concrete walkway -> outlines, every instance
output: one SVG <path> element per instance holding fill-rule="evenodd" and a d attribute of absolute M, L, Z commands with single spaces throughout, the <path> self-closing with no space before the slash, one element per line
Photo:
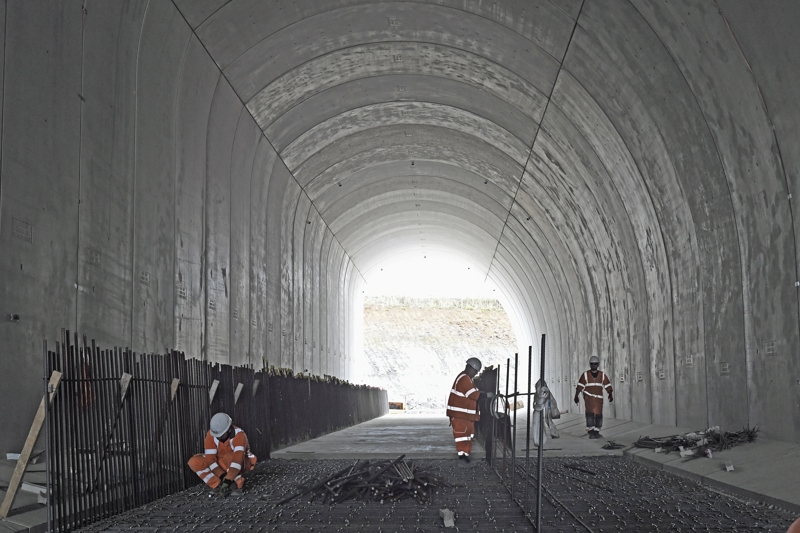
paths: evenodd
<path fill-rule="evenodd" d="M 555 423 L 562 437 L 545 441 L 545 457 L 592 456 L 625 456 L 635 461 L 691 479 L 719 490 L 774 505 L 800 514 L 800 445 L 759 438 L 757 441 L 715 454 L 713 458 L 681 458 L 678 453 L 656 453 L 652 450 L 634 448 L 633 443 L 643 436 L 661 437 L 696 431 L 700 428 L 680 428 L 605 418 L 601 439 L 589 440 L 586 435 L 583 414 L 568 413 Z M 402 414 L 391 414 L 380 418 L 272 453 L 272 457 L 285 459 L 380 458 L 396 457 L 403 453 L 410 458 L 456 458 L 448 418 L 441 416 Z M 526 413 L 520 409 L 517 419 L 517 458 L 526 456 Z M 618 450 L 606 450 L 602 448 L 610 439 L 625 446 Z M 485 457 L 485 451 L 475 442 L 473 457 Z M 532 445 L 529 456 L 535 459 L 537 451 Z M 733 464 L 733 471 L 727 471 L 726 462 Z"/>
<path fill-rule="evenodd" d="M 584 416 L 580 414 L 565 414 L 556 424 L 562 435 L 560 439 L 546 442 L 545 449 L 558 443 L 563 448 L 590 448 L 599 453 L 612 453 L 601 448 L 609 439 L 627 446 L 618 452 L 633 460 L 686 477 L 714 488 L 781 507 L 796 512 L 800 515 L 800 445 L 760 438 L 753 443 L 744 444 L 731 449 L 715 453 L 713 458 L 681 458 L 677 451 L 668 454 L 631 447 L 641 437 L 662 437 L 702 430 L 702 428 L 680 428 L 604 418 L 603 439 L 591 440 L 586 437 Z M 726 463 L 733 465 L 733 471 L 726 470 Z"/>
<path fill-rule="evenodd" d="M 440 415 L 389 414 L 382 417 L 271 453 L 271 458 L 292 459 L 359 459 L 395 458 L 403 454 L 410 459 L 456 459 L 452 430 L 447 417 Z M 485 451 L 479 443 L 474 442 L 472 455 L 477 458 L 485 458 Z"/>

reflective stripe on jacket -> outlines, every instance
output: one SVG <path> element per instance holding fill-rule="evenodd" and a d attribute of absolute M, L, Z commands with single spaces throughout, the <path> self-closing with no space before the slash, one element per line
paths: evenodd
<path fill-rule="evenodd" d="M 476 421 L 480 419 L 477 403 L 480 393 L 473 381 L 466 373 L 462 373 L 457 376 L 449 395 L 446 414 L 451 418 L 457 418 Z"/>
<path fill-rule="evenodd" d="M 204 454 L 207 459 L 215 459 L 220 456 L 230 455 L 230 467 L 227 472 L 226 479 L 234 480 L 239 474 L 245 462 L 252 454 L 250 453 L 249 442 L 244 431 L 240 428 L 233 426 L 235 432 L 233 437 L 224 442 L 220 441 L 208 431 L 204 443 Z M 212 462 L 211 470 L 218 465 Z"/>

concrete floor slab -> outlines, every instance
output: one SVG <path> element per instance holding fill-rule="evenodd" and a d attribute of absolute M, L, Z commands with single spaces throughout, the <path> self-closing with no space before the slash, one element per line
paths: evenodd
<path fill-rule="evenodd" d="M 23 531 L 27 530 L 27 528 L 13 523 L 4 519 L 0 519 L 0 533 L 7 533 Z"/>
<path fill-rule="evenodd" d="M 394 458 L 402 454 L 409 458 L 450 459 L 457 456 L 448 417 L 439 415 L 388 414 L 382 417 L 270 453 L 272 458 L 295 459 L 340 459 L 359 458 L 363 459 Z M 479 443 L 474 440 L 472 455 L 478 457 L 484 457 L 485 451 Z"/>
<path fill-rule="evenodd" d="M 45 506 L 40 508 L 16 515 L 9 516 L 6 520 L 9 523 L 19 526 L 22 530 L 27 531 L 32 533 L 43 532 L 47 530 L 47 510 Z"/>

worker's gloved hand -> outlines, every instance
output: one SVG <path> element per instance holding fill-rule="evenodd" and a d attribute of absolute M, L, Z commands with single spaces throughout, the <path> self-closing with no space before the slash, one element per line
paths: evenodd
<path fill-rule="evenodd" d="M 228 479 L 223 479 L 223 480 L 219 487 L 219 493 L 221 497 L 226 498 L 228 497 L 232 489 L 232 481 Z"/>
<path fill-rule="evenodd" d="M 579 398 L 577 394 L 576 394 L 574 398 L 574 402 L 575 404 L 579 404 Z"/>
<path fill-rule="evenodd" d="M 613 394 L 609 393 L 609 402 L 613 402 Z"/>

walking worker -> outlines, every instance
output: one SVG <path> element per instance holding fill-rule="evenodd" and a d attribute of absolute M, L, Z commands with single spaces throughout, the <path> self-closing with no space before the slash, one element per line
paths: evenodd
<path fill-rule="evenodd" d="M 242 496 L 242 489 L 244 485 L 243 473 L 253 469 L 256 463 L 256 457 L 251 453 L 247 436 L 242 429 L 232 424 L 232 418 L 225 413 L 216 413 L 211 419 L 209 428 L 204 441 L 204 453 L 194 455 L 188 462 L 189 467 L 211 488 L 224 497 L 229 495 L 237 497 Z"/>
<path fill-rule="evenodd" d="M 608 377 L 605 373 L 599 370 L 600 359 L 596 356 L 592 356 L 589 361 L 590 365 L 590 370 L 583 373 L 579 379 L 574 400 L 575 404 L 579 404 L 579 394 L 583 393 L 585 407 L 586 421 L 586 430 L 590 439 L 596 439 L 603 436 L 599 433 L 602 426 L 603 396 L 603 388 L 608 392 L 609 402 L 613 402 L 613 390 Z"/>
<path fill-rule="evenodd" d="M 479 359 L 472 357 L 467 360 L 465 369 L 455 379 L 449 395 L 446 414 L 450 419 L 459 460 L 469 463 L 474 435 L 474 423 L 480 419 L 478 400 L 482 392 L 475 386 L 473 379 L 483 366 Z M 493 392 L 485 393 L 490 400 L 493 396 Z"/>

